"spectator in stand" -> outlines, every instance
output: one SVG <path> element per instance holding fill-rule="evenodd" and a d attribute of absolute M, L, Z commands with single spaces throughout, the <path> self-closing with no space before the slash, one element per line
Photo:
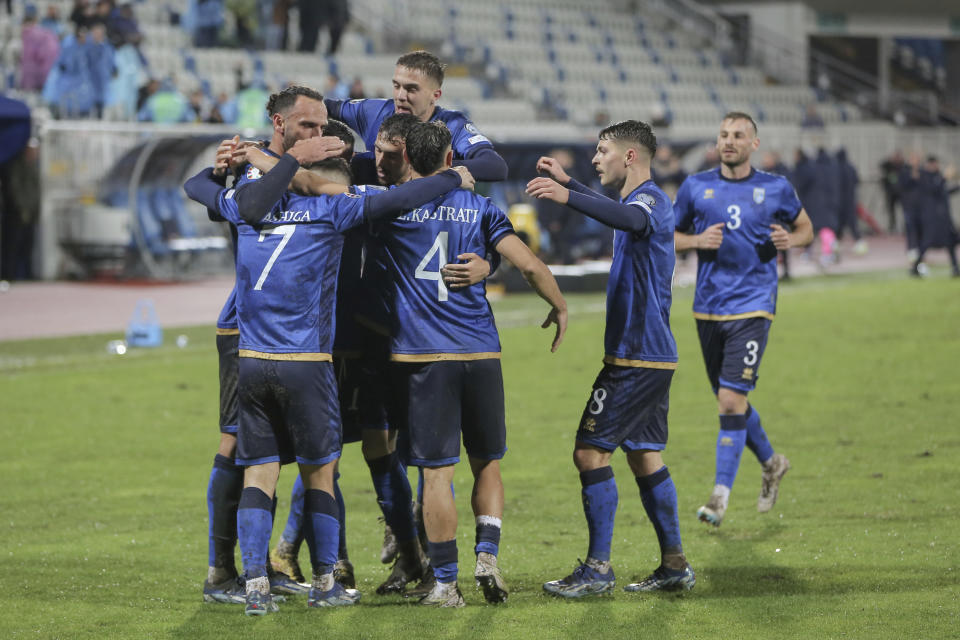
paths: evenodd
<path fill-rule="evenodd" d="M 137 114 L 138 120 L 168 124 L 194 121 L 194 115 L 186 98 L 173 84 L 170 80 L 165 80 L 159 84 L 158 89 L 148 97 L 144 105 Z"/>
<path fill-rule="evenodd" d="M 960 277 L 960 265 L 957 258 L 956 247 L 960 239 L 951 217 L 949 196 L 960 189 L 960 185 L 947 181 L 955 177 L 955 170 L 949 166 L 946 177 L 941 171 L 937 156 L 929 155 L 922 166 L 918 163 L 912 167 L 912 177 L 916 181 L 919 227 L 917 256 L 911 271 L 913 275 L 920 277 L 926 275 L 927 269 L 923 259 L 926 251 L 932 248 L 943 248 L 947 250 L 951 263 L 953 277 Z"/>
<path fill-rule="evenodd" d="M 535 206 L 540 227 L 547 235 L 549 253 L 546 258 L 549 263 L 556 264 L 571 264 L 575 262 L 574 247 L 578 239 L 577 231 L 581 223 L 580 215 L 566 206 L 545 198 L 535 200 Z M 573 169 L 575 161 L 572 152 L 564 147 L 549 152 L 548 156 L 553 157 L 563 170 L 568 173 Z"/>
<path fill-rule="evenodd" d="M 25 9 L 21 35 L 22 45 L 20 71 L 20 88 L 33 91 L 42 89 L 45 81 L 60 52 L 60 45 L 56 34 L 37 24 L 37 8 L 33 5 L 28 5 Z"/>
<path fill-rule="evenodd" d="M 89 64 L 86 53 L 87 29 L 83 27 L 78 27 L 75 35 L 67 36 L 61 44 L 60 55 L 47 77 L 43 90 L 43 96 L 56 118 L 77 118 L 88 117 L 93 109 L 95 100 Z"/>
<path fill-rule="evenodd" d="M 700 164 L 696 170 L 697 173 L 716 168 L 720 165 L 720 157 L 715 144 L 712 144 L 705 149 L 704 157 Z"/>
<path fill-rule="evenodd" d="M 328 74 L 323 92 L 325 98 L 340 100 L 345 100 L 349 99 L 349 88 L 340 79 L 335 73 Z"/>
<path fill-rule="evenodd" d="M 84 48 L 91 84 L 93 103 L 93 113 L 98 118 L 102 118 L 104 108 L 107 102 L 110 83 L 116 69 L 114 60 L 115 56 L 113 48 L 106 40 L 106 26 L 101 23 L 96 23 L 90 30 Z"/>
<path fill-rule="evenodd" d="M 817 111 L 815 106 L 811 103 L 806 106 L 804 115 L 801 122 L 801 127 L 806 128 L 824 128 L 825 124 L 823 119 Z"/>
<path fill-rule="evenodd" d="M 59 9 L 57 5 L 48 5 L 46 14 L 40 22 L 40 26 L 52 32 L 57 36 L 58 40 L 67 34 L 66 27 L 60 17 Z"/>
<path fill-rule="evenodd" d="M 98 0 L 94 8 L 93 13 L 88 22 L 88 28 L 92 28 L 95 25 L 100 24 L 106 27 L 114 10 L 114 5 L 112 0 Z"/>
<path fill-rule="evenodd" d="M 231 123 L 235 122 L 237 118 L 236 111 L 236 102 L 225 92 L 221 92 L 217 97 L 210 113 L 209 122 L 214 123 Z"/>
<path fill-rule="evenodd" d="M 845 229 L 849 228 L 854 239 L 854 252 L 863 255 L 868 249 L 866 241 L 862 239 L 858 226 L 857 215 L 858 200 L 857 195 L 857 189 L 859 182 L 859 176 L 857 170 L 849 160 L 845 149 L 841 148 L 837 151 L 836 156 L 840 187 L 838 203 L 838 225 L 837 234 L 838 240 L 842 239 Z"/>
<path fill-rule="evenodd" d="M 199 48 L 208 48 L 218 46 L 220 38 L 220 31 L 224 23 L 224 7 L 223 0 L 190 0 L 185 20 L 186 27 L 192 32 L 194 45 Z"/>
<path fill-rule="evenodd" d="M 898 182 L 901 171 L 904 164 L 904 159 L 902 153 L 897 149 L 881 163 L 880 168 L 882 185 L 885 197 L 885 203 L 888 216 L 888 229 L 889 233 L 894 233 L 897 227 L 896 220 L 896 207 L 900 200 L 900 191 Z"/>
<path fill-rule="evenodd" d="M 75 0 L 73 8 L 70 15 L 70 20 L 73 24 L 75 28 L 88 28 L 92 22 L 95 12 L 95 6 L 88 0 Z"/>
<path fill-rule="evenodd" d="M 268 24 L 265 37 L 265 47 L 269 50 L 286 50 L 288 45 L 289 27 L 289 10 L 294 0 L 273 0 L 270 22 Z"/>
<path fill-rule="evenodd" d="M 660 188 L 673 200 L 681 183 L 686 179 L 687 175 L 680 165 L 680 160 L 673 152 L 671 147 L 667 144 L 661 144 L 657 149 L 652 165 L 653 179 Z"/>
<path fill-rule="evenodd" d="M 361 99 L 365 99 L 366 96 L 362 80 L 359 76 L 355 76 L 350 87 L 348 97 L 350 100 Z"/>
<path fill-rule="evenodd" d="M 114 76 L 110 81 L 109 95 L 107 102 L 108 107 L 106 117 L 113 119 L 126 121 L 135 119 L 137 112 L 138 87 L 142 84 L 145 76 L 143 60 L 139 52 L 133 44 L 124 44 L 115 50 L 114 63 L 116 71 Z"/>
<path fill-rule="evenodd" d="M 226 7 L 233 15 L 235 19 L 236 39 L 240 47 L 250 48 L 255 41 L 255 35 L 258 30 L 257 0 L 226 0 Z"/>
<path fill-rule="evenodd" d="M 236 119 L 235 124 L 241 129 L 262 129 L 270 124 L 269 115 L 264 108 L 270 97 L 270 91 L 261 83 L 254 83 L 238 91 L 235 98 L 236 110 Z"/>
<path fill-rule="evenodd" d="M 348 0 L 299 0 L 301 41 L 298 49 L 303 52 L 312 52 L 316 50 L 320 29 L 325 26 L 328 30 L 330 37 L 326 55 L 331 56 L 335 55 L 339 47 L 340 40 L 350 18 Z"/>
<path fill-rule="evenodd" d="M 194 114 L 194 121 L 198 123 L 208 122 L 213 108 L 212 102 L 204 93 L 201 89 L 195 89 L 190 93 L 189 100 L 189 106 Z"/>
<path fill-rule="evenodd" d="M 113 46 L 118 48 L 126 44 L 139 46 L 143 36 L 139 29 L 138 23 L 134 14 L 132 5 L 126 1 L 112 12 L 106 24 L 108 39 Z"/>

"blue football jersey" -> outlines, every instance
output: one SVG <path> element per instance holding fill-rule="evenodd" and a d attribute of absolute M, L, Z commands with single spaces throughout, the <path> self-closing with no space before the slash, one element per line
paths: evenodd
<path fill-rule="evenodd" d="M 614 253 L 607 287 L 605 339 L 605 362 L 615 365 L 666 369 L 677 368 L 677 347 L 669 324 L 675 256 L 673 236 L 674 222 L 673 208 L 668 196 L 651 180 L 647 180 L 620 202 L 640 208 L 648 214 L 651 222 L 651 232 L 645 235 L 616 230 L 614 240 Z"/>
<path fill-rule="evenodd" d="M 237 303 L 240 334 L 240 356 L 269 359 L 326 361 L 331 359 L 335 321 L 336 286 L 345 231 L 364 223 L 363 197 L 352 194 L 310 197 L 286 194 L 258 225 L 251 226 L 241 219 L 232 189 L 221 191 L 218 204 L 221 215 L 236 225 L 238 230 Z"/>
<path fill-rule="evenodd" d="M 379 129 L 383 121 L 396 112 L 394 101 L 390 99 L 360 99 L 348 101 L 325 99 L 324 102 L 331 117 L 342 121 L 359 133 L 369 151 L 373 151 Z M 492 148 L 492 144 L 461 111 L 443 109 L 438 106 L 430 117 L 430 121 L 442 121 L 452 134 L 452 146 L 455 158 L 468 158 L 480 148 Z"/>
<path fill-rule="evenodd" d="M 368 240 L 364 280 L 376 293 L 372 297 L 374 304 L 382 304 L 388 313 L 386 320 L 391 339 L 391 359 L 398 361 L 464 360 L 499 357 L 500 343 L 492 311 L 485 297 L 485 281 L 460 290 L 447 290 L 439 270 L 459 254 L 470 252 L 485 255 L 493 251 L 497 243 L 514 229 L 505 214 L 488 199 L 463 189 L 457 189 L 377 227 Z"/>
<path fill-rule="evenodd" d="M 794 222 L 803 208 L 792 185 L 782 176 L 755 170 L 742 180 L 733 180 L 722 177 L 718 168 L 689 176 L 680 187 L 675 204 L 677 219 L 676 230 L 685 233 L 700 233 L 713 224 L 724 223 L 722 244 L 718 250 L 698 250 L 698 272 L 693 310 L 695 318 L 709 320 L 730 320 L 753 317 L 774 318 L 777 295 L 777 252 L 770 238 L 771 224 L 789 225 Z"/>
<path fill-rule="evenodd" d="M 238 330 L 236 299 L 236 282 L 221 310 L 217 323 L 217 334 L 235 334 Z M 246 165 L 234 181 L 234 189 L 262 176 L 262 173 L 251 165 Z M 231 237 L 235 266 L 236 268 L 237 245 L 238 241 L 236 226 L 231 221 Z M 268 149 L 263 147 L 263 152 L 274 157 L 279 157 Z"/>

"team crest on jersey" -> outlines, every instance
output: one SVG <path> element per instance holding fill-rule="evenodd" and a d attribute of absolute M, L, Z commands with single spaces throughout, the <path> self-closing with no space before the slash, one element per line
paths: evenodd
<path fill-rule="evenodd" d="M 469 123 L 466 123 L 464 128 L 469 132 L 476 135 L 480 134 L 479 130 L 472 123 L 468 122 Z"/>
<path fill-rule="evenodd" d="M 710 199 L 714 198 L 714 189 L 710 188 L 706 189 L 705 189 L 703 197 L 705 199 Z"/>
<path fill-rule="evenodd" d="M 246 175 L 247 179 L 252 180 L 259 179 L 263 175 L 261 171 L 254 166 L 249 164 L 246 171 Z"/>
<path fill-rule="evenodd" d="M 765 189 L 761 187 L 756 187 L 753 191 L 753 199 L 756 204 L 760 204 L 764 202 L 765 196 Z"/>
<path fill-rule="evenodd" d="M 350 198 L 354 198 L 359 199 L 363 197 L 363 196 L 358 194 L 349 192 L 344 192 L 343 195 Z"/>

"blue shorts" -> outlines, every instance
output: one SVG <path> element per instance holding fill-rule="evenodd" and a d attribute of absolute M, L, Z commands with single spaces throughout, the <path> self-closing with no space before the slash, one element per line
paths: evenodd
<path fill-rule="evenodd" d="M 407 429 L 407 450 L 401 454 L 410 465 L 432 467 L 454 464 L 460 460 L 460 435 L 469 457 L 484 460 L 501 459 L 506 452 L 503 383 L 500 361 L 496 358 L 470 361 L 442 361 L 426 363 L 391 363 L 390 370 L 393 398 L 390 407 L 390 424 L 399 430 Z"/>
<path fill-rule="evenodd" d="M 721 386 L 745 395 L 755 388 L 759 373 L 759 367 L 767 341 L 771 322 L 768 318 L 757 317 L 739 320 L 717 321 L 697 319 L 697 326 L 702 352 L 708 377 L 715 395 Z"/>
<path fill-rule="evenodd" d="M 664 450 L 668 436 L 668 425 L 669 391 L 674 370 L 624 366 L 605 364 L 597 377 L 583 413 L 576 436 L 577 441 L 611 452 L 619 447 L 626 451 L 645 450 Z"/>
<path fill-rule="evenodd" d="M 281 361 L 252 358 L 239 358 L 239 394 L 240 416 L 236 460 L 236 464 L 247 466 L 272 462 L 318 465 L 325 464 L 339 458 L 341 451 L 341 425 L 336 382 L 332 362 Z"/>
<path fill-rule="evenodd" d="M 334 367 L 337 374 L 342 422 L 344 443 L 356 442 L 362 439 L 362 429 L 388 430 L 386 404 L 388 391 L 389 339 L 359 326 L 358 330 L 362 332 L 362 353 L 353 357 L 344 357 L 334 356 Z"/>
<path fill-rule="evenodd" d="M 238 427 L 238 400 L 237 395 L 238 373 L 238 355 L 239 333 L 219 335 L 215 336 L 219 359 L 220 423 L 220 433 L 236 434 Z"/>

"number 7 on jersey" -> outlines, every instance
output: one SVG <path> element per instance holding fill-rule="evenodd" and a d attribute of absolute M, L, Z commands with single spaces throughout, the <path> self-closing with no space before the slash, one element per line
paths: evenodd
<path fill-rule="evenodd" d="M 261 231 L 259 235 L 258 242 L 263 242 L 268 235 L 283 235 L 278 245 L 267 262 L 253 290 L 262 290 L 265 281 L 274 264 L 296 230 L 296 225 L 291 224 L 272 228 Z"/>

